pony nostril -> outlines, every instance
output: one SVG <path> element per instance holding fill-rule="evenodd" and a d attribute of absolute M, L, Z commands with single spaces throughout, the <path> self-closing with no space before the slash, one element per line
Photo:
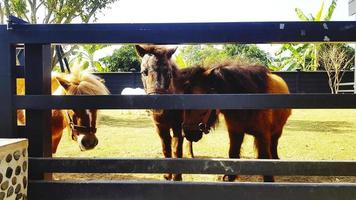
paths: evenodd
<path fill-rule="evenodd" d="M 200 131 L 204 131 L 206 129 L 206 125 L 203 123 L 199 123 L 198 126 Z"/>
<path fill-rule="evenodd" d="M 98 143 L 98 140 L 95 138 L 84 138 L 81 140 L 81 144 L 87 149 L 90 149 L 95 147 Z"/>
<path fill-rule="evenodd" d="M 198 128 L 199 126 L 199 130 L 203 132 L 204 134 L 208 134 L 210 131 L 210 126 L 209 128 L 206 124 L 202 123 L 199 123 Z"/>

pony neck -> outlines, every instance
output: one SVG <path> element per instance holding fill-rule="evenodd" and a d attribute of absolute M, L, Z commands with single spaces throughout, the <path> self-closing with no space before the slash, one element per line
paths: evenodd
<path fill-rule="evenodd" d="M 176 64 L 172 61 L 172 83 L 169 89 L 172 94 L 178 94 L 183 93 L 182 87 L 182 83 L 180 79 L 181 75 L 180 69 L 178 68 Z"/>

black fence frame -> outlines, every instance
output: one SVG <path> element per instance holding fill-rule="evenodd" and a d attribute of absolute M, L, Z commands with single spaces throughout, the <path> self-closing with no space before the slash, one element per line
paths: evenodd
<path fill-rule="evenodd" d="M 328 162 L 320 161 L 297 164 L 293 161 L 261 160 L 252 161 L 236 160 L 203 160 L 167 159 L 129 160 L 123 169 L 121 159 L 110 159 L 106 161 L 87 159 L 82 160 L 72 159 L 54 159 L 42 157 L 51 157 L 50 108 L 96 108 L 107 109 L 112 108 L 121 109 L 154 108 L 175 109 L 198 108 L 248 109 L 272 108 L 356 108 L 356 95 L 306 94 L 274 95 L 261 94 L 195 95 L 123 96 L 119 95 L 103 96 L 51 96 L 50 83 L 50 45 L 70 43 L 145 43 L 168 44 L 195 43 L 273 43 L 296 42 L 356 42 L 356 22 L 338 21 L 340 22 L 252 22 L 230 23 L 177 23 L 155 24 L 77 24 L 55 25 L 9 24 L 7 26 L 0 26 L 0 60 L 2 64 L 0 68 L 0 97 L 2 104 L 0 108 L 0 131 L 0 137 L 29 137 L 30 172 L 29 198 L 34 199 L 165 199 L 195 198 L 214 199 L 224 197 L 228 199 L 238 198 L 247 199 L 320 199 L 353 199 L 356 195 L 356 184 L 337 184 L 277 183 L 273 184 L 261 183 L 210 183 L 132 182 L 117 181 L 109 182 L 60 182 L 43 180 L 45 172 L 57 172 L 59 167 L 65 167 L 63 172 L 68 173 L 73 171 L 78 172 L 81 166 L 89 166 L 96 170 L 88 172 L 132 172 L 129 166 L 140 168 L 139 173 L 153 173 L 174 172 L 195 173 L 208 163 L 211 168 L 200 173 L 221 173 L 229 166 L 237 167 L 230 173 L 247 174 L 266 174 L 265 165 L 272 175 L 278 175 L 278 169 L 284 169 L 283 173 L 303 175 L 344 175 L 355 176 L 355 161 L 343 162 L 332 161 Z M 25 66 L 16 66 L 16 47 L 19 43 L 25 46 Z M 26 77 L 26 96 L 16 96 L 16 81 L 17 77 Z M 26 109 L 26 127 L 16 127 L 16 109 Z M 310 172 L 312 165 L 324 170 Z M 106 167 L 102 168 L 100 162 L 108 162 Z M 145 168 L 148 163 L 158 168 Z M 338 169 L 344 167 L 348 169 L 342 173 Z M 222 163 L 226 165 L 213 168 Z M 205 101 L 209 97 L 209 104 Z"/>

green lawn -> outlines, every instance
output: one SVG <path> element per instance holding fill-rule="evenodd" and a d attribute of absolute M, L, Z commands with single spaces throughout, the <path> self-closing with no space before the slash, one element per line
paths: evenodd
<path fill-rule="evenodd" d="M 279 143 L 279 155 L 281 159 L 288 160 L 356 160 L 356 110 L 324 109 L 326 110 L 293 110 L 293 114 L 289 119 Z M 138 111 L 102 110 L 100 113 L 100 117 L 97 136 L 99 140 L 99 144 L 94 150 L 83 152 L 80 151 L 76 143 L 72 142 L 69 136 L 63 137 L 57 152 L 56 157 L 100 157 L 141 158 L 162 158 L 160 141 L 158 136 L 154 131 L 150 116 L 147 111 L 142 110 Z M 194 144 L 195 157 L 210 158 L 227 158 L 228 144 L 228 137 L 223 120 L 221 119 L 220 126 L 209 135 L 204 136 L 202 140 Z M 88 179 L 161 179 L 161 175 L 155 175 L 133 174 L 126 175 L 118 174 L 96 174 L 92 175 L 84 174 L 70 174 L 66 175 L 56 175 L 56 178 L 63 179 L 71 179 L 75 178 Z M 277 177 L 276 181 L 338 182 L 356 182 L 356 177 Z M 242 148 L 242 158 L 256 158 L 253 143 L 253 138 L 250 136 L 246 136 Z M 184 180 L 193 181 L 216 181 L 217 175 L 184 175 Z M 241 181 L 261 181 L 260 177 L 241 177 Z"/>

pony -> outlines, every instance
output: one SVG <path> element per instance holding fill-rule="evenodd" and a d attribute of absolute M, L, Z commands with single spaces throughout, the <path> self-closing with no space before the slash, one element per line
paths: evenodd
<path fill-rule="evenodd" d="M 64 131 L 66 128 L 70 130 L 71 138 L 78 143 L 79 147 L 82 151 L 93 149 L 98 144 L 98 140 L 95 134 L 97 130 L 96 126 L 97 122 L 97 109 L 78 109 L 64 110 L 54 109 L 52 112 L 51 122 L 52 144 L 52 154 L 56 153 L 57 148 Z M 52 73 L 51 80 L 51 85 L 52 95 L 108 95 L 109 91 L 100 78 L 87 72 L 74 71 L 72 74 L 68 74 Z M 23 79 L 17 79 L 17 94 L 22 95 L 25 93 L 25 85 Z M 25 124 L 25 117 L 24 110 L 18 110 L 17 113 L 18 124 Z"/>
<path fill-rule="evenodd" d="M 206 134 L 217 124 L 219 112 L 224 116 L 228 132 L 230 144 L 229 145 L 229 158 L 240 158 L 240 151 L 245 133 L 250 134 L 254 137 L 259 159 L 279 159 L 277 149 L 279 139 L 282 134 L 283 128 L 288 118 L 291 114 L 291 109 L 251 109 L 246 110 L 185 110 L 183 116 L 183 130 L 187 139 L 196 142 L 202 138 L 204 132 Z M 289 94 L 289 89 L 285 81 L 280 77 L 270 72 L 266 67 L 257 65 L 247 65 L 231 62 L 223 62 L 212 68 L 196 67 L 186 69 L 181 72 L 184 81 L 183 86 L 184 93 L 189 94 L 232 94 L 255 93 L 276 93 Z M 234 181 L 237 175 L 223 175 L 223 181 Z M 265 182 L 274 182 L 274 177 L 265 175 L 263 178 Z"/>
<path fill-rule="evenodd" d="M 179 75 L 179 70 L 176 65 L 171 59 L 177 48 L 167 48 L 163 46 L 149 45 L 139 46 L 141 45 L 136 45 L 136 51 L 141 58 L 141 77 L 145 92 L 149 95 L 162 94 L 175 94 L 180 93 L 181 89 L 179 88 L 180 84 L 175 81 Z M 161 140 L 163 154 L 165 158 L 182 158 L 183 144 L 183 138 L 181 125 L 183 112 L 180 110 L 163 110 L 157 109 L 152 111 L 154 126 Z M 165 174 L 163 177 L 167 180 L 181 181 L 182 178 L 181 174 Z M 193 153 L 192 144 L 193 143 L 189 142 L 189 152 L 191 157 L 194 157 Z M 171 137 L 170 130 L 173 132 L 173 138 Z"/>

